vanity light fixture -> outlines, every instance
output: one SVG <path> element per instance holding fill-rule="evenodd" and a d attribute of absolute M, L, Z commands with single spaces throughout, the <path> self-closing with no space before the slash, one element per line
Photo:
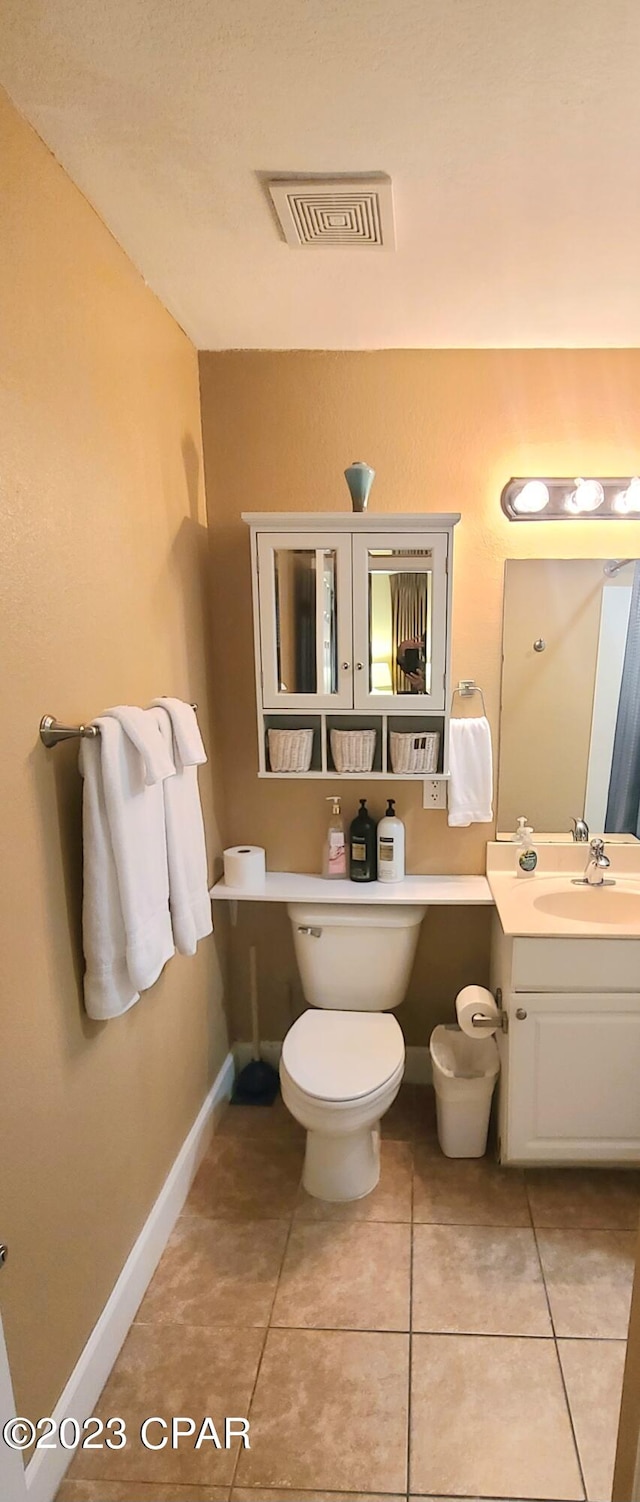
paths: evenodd
<path fill-rule="evenodd" d="M 595 512 L 603 503 L 605 498 L 603 486 L 599 480 L 587 480 L 580 478 L 576 480 L 576 488 L 567 499 L 567 510 L 574 514 L 582 514 Z"/>
<path fill-rule="evenodd" d="M 628 487 L 624 490 L 620 491 L 614 498 L 613 503 L 613 508 L 617 515 L 627 515 L 631 513 L 640 512 L 640 477 L 634 476 L 630 481 Z"/>
<path fill-rule="evenodd" d="M 501 497 L 501 507 L 508 519 L 514 521 L 547 521 L 575 519 L 583 520 L 600 519 L 607 520 L 640 518 L 640 476 L 628 478 L 511 478 L 504 487 Z"/>
<path fill-rule="evenodd" d="M 540 512 L 549 504 L 549 488 L 542 480 L 533 479 L 526 482 L 520 491 L 516 495 L 513 502 L 514 510 L 520 515 L 534 515 Z"/>

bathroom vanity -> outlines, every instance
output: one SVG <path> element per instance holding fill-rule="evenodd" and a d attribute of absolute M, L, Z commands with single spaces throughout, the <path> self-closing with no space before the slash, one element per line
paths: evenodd
<path fill-rule="evenodd" d="M 534 876 L 522 880 L 514 874 L 514 848 L 500 843 L 488 846 L 488 877 L 496 907 L 493 923 L 491 989 L 501 994 L 503 1027 L 498 1036 L 501 1065 L 498 1114 L 499 1158 L 504 1163 L 640 1163 L 640 846 L 614 846 L 611 875 L 616 885 L 599 889 L 576 885 L 585 867 L 585 845 L 540 847 L 540 867 Z"/>
<path fill-rule="evenodd" d="M 492 951 L 492 990 L 501 990 L 505 1031 L 500 1032 L 499 1151 L 503 1163 L 640 1163 L 640 851 L 637 804 L 620 798 L 622 780 L 614 768 L 614 747 L 624 693 L 623 674 L 627 641 L 635 629 L 631 600 L 636 560 L 599 557 L 576 559 L 511 559 L 506 562 L 497 823 L 501 833 L 487 851 L 487 874 L 495 904 Z M 521 816 L 533 827 L 539 865 L 531 877 L 516 877 L 512 835 Z M 580 885 L 590 858 L 589 833 L 603 833 L 609 869 L 593 873 L 615 883 L 596 887 Z M 626 748 L 626 760 L 632 765 L 633 748 Z"/>

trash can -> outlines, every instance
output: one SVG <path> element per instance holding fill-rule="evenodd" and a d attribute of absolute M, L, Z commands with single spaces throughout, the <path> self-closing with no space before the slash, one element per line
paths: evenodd
<path fill-rule="evenodd" d="M 436 1100 L 438 1137 L 443 1154 L 453 1158 L 476 1158 L 485 1155 L 492 1096 L 500 1065 L 497 1045 L 494 1037 L 478 1039 L 468 1037 L 455 1025 L 440 1025 L 435 1028 L 429 1040 Z"/>

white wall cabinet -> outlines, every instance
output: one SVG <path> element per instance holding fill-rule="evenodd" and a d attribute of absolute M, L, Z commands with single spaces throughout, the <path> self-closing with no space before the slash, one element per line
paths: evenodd
<path fill-rule="evenodd" d="M 499 1088 L 499 1153 L 504 1163 L 533 1163 L 584 1164 L 640 1162 L 640 989 L 631 988 L 632 974 L 639 985 L 635 941 L 581 940 L 580 944 L 584 965 L 579 987 L 569 979 L 565 948 L 577 941 L 560 939 L 506 939 L 495 917 L 492 984 L 500 988 L 509 1031 L 500 1035 L 501 1073 Z"/>
<path fill-rule="evenodd" d="M 250 527 L 260 776 L 331 777 L 346 775 L 392 777 L 389 743 L 391 729 L 415 736 L 435 731 L 439 736 L 439 758 L 428 778 L 443 781 L 448 775 L 449 669 L 453 530 L 459 515 L 369 516 L 365 514 L 251 514 L 243 518 Z M 343 728 L 376 730 L 376 751 L 372 772 L 338 775 L 331 756 L 331 730 Z M 290 728 L 313 729 L 313 757 L 308 772 L 272 772 L 269 762 L 268 730 Z M 425 777 L 425 772 L 396 775 Z"/>

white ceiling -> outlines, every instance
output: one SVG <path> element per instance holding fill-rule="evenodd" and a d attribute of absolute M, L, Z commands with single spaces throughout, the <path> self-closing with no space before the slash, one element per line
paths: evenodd
<path fill-rule="evenodd" d="M 0 81 L 101 215 L 150 284 L 199 347 L 338 348 L 501 346 L 640 346 L 640 5 L 637 0 L 0 0 Z M 290 250 L 280 238 L 257 172 L 389 172 L 394 184 L 397 251 Z"/>

